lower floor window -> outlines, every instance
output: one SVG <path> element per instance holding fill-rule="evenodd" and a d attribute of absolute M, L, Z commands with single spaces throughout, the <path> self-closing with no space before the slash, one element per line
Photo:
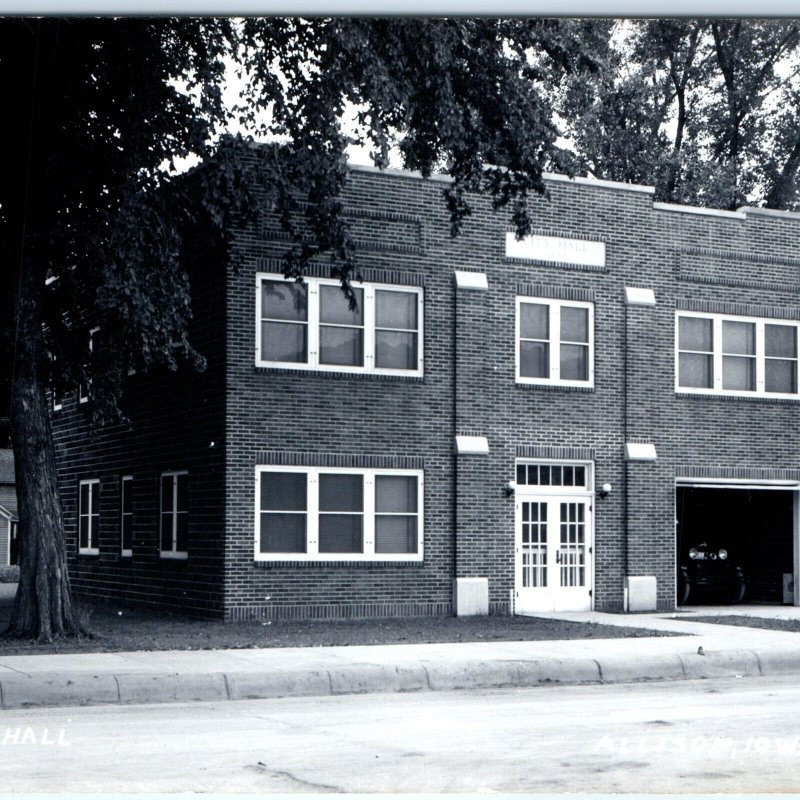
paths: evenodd
<path fill-rule="evenodd" d="M 160 546 L 161 558 L 187 558 L 188 511 L 188 474 L 184 472 L 169 472 L 161 474 Z"/>
<path fill-rule="evenodd" d="M 80 554 L 97 555 L 99 551 L 99 498 L 100 484 L 99 479 L 80 480 L 79 488 L 78 540 Z"/>
<path fill-rule="evenodd" d="M 255 559 L 260 560 L 422 560 L 422 514 L 423 476 L 420 470 L 378 470 L 259 466 L 257 470 Z"/>

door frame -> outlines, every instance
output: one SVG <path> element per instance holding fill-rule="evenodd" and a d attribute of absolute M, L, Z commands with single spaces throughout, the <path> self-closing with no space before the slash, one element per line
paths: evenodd
<path fill-rule="evenodd" d="M 794 585 L 793 600 L 793 606 L 800 606 L 800 547 L 800 481 L 788 479 L 706 478 L 683 477 L 677 476 L 674 483 L 673 503 L 675 523 L 677 527 L 677 491 L 679 487 L 720 489 L 769 490 L 773 491 L 778 490 L 789 491 L 793 492 L 793 512 L 792 535 L 793 557 L 793 581 Z M 678 571 L 676 568 L 674 580 L 673 594 L 675 606 L 677 609 L 678 585 Z M 677 537 L 673 537 L 676 543 L 673 547 L 677 547 Z"/>
<path fill-rule="evenodd" d="M 589 517 L 586 529 L 586 543 L 587 551 L 586 568 L 588 572 L 587 584 L 590 600 L 589 610 L 595 610 L 595 520 L 594 461 L 578 459 L 528 458 L 516 458 L 513 475 L 517 476 L 519 465 L 537 464 L 542 465 L 583 466 L 586 470 L 586 487 L 541 485 L 521 485 L 515 481 L 515 498 L 513 541 L 513 568 L 514 572 L 512 596 L 514 614 L 535 613 L 548 613 L 546 612 L 519 612 L 517 608 L 518 594 L 520 590 L 521 570 L 520 566 L 521 556 L 519 549 L 521 545 L 521 501 L 534 502 L 549 499 L 565 499 L 586 500 L 589 504 Z"/>

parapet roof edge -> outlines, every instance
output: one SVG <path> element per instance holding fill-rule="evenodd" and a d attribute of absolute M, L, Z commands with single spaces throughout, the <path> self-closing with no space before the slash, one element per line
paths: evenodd
<path fill-rule="evenodd" d="M 572 183 L 600 188 L 654 194 L 656 189 L 651 186 L 604 180 L 578 176 L 572 177 L 556 173 L 545 172 L 542 177 L 546 181 Z M 421 172 L 397 168 L 380 168 L 373 165 L 361 164 L 347 164 L 351 170 L 389 175 L 417 179 L 422 179 Z M 430 180 L 447 183 L 453 183 L 453 178 L 447 175 L 433 173 L 429 178 Z"/>
<path fill-rule="evenodd" d="M 794 221 L 800 220 L 800 212 L 785 210 L 772 209 L 757 207 L 742 206 L 736 211 L 748 215 L 758 215 L 769 216 Z"/>
<path fill-rule="evenodd" d="M 660 202 L 653 202 L 653 209 L 670 212 L 677 212 L 698 215 L 703 215 L 746 220 L 746 215 L 741 210 L 735 211 L 730 211 L 718 209 L 714 209 L 697 206 L 684 205 Z"/>

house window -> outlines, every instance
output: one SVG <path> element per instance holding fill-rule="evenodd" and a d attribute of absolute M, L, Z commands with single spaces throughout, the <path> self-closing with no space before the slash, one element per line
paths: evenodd
<path fill-rule="evenodd" d="M 421 470 L 373 470 L 259 466 L 257 471 L 255 559 L 263 561 L 276 560 L 389 560 L 418 561 L 422 559 L 423 543 L 422 519 L 423 477 Z"/>
<path fill-rule="evenodd" d="M 166 472 L 161 474 L 160 553 L 162 558 L 170 558 L 183 559 L 187 558 L 188 510 L 188 474 L 185 470 L 180 472 Z"/>
<path fill-rule="evenodd" d="M 593 367 L 593 304 L 586 303 L 522 297 L 518 297 L 516 320 L 516 381 L 522 383 L 573 386 L 592 386 L 594 378 Z"/>
<path fill-rule="evenodd" d="M 357 306 L 351 310 L 337 280 L 306 278 L 303 284 L 289 281 L 278 275 L 258 274 L 257 279 L 257 318 L 256 365 L 312 370 L 421 375 L 423 367 L 422 340 L 422 290 L 415 287 L 401 287 L 359 283 L 352 286 Z"/>
<path fill-rule="evenodd" d="M 79 553 L 87 555 L 99 555 L 99 503 L 100 483 L 98 478 L 79 481 L 78 539 Z"/>
<path fill-rule="evenodd" d="M 133 530 L 133 506 L 132 502 L 133 480 L 133 476 L 127 475 L 121 477 L 120 484 L 120 521 L 121 543 L 121 556 L 132 556 Z"/>
<path fill-rule="evenodd" d="M 774 396 L 797 397 L 799 392 L 798 381 L 798 322 L 687 312 L 677 312 L 676 317 L 676 390 L 683 392 L 724 394 L 738 396 Z"/>

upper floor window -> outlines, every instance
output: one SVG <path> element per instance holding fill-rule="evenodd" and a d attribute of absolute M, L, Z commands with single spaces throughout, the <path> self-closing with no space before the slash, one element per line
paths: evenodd
<path fill-rule="evenodd" d="M 679 311 L 676 315 L 676 390 L 695 393 L 716 393 L 743 396 L 764 395 L 798 397 L 798 322 Z"/>
<path fill-rule="evenodd" d="M 80 554 L 91 555 L 99 555 L 99 502 L 100 484 L 99 479 L 88 479 L 79 481 L 78 537 L 78 548 Z"/>
<path fill-rule="evenodd" d="M 302 285 L 277 275 L 258 274 L 257 279 L 256 315 L 257 319 L 256 365 L 261 366 L 276 366 L 299 369 L 421 375 L 423 367 L 422 292 L 421 288 L 391 286 L 379 284 L 352 284 L 357 306 L 351 310 L 337 280 L 306 277 Z"/>
<path fill-rule="evenodd" d="M 522 297 L 518 297 L 516 319 L 516 381 L 522 383 L 563 385 L 568 386 L 592 386 L 594 378 L 593 361 L 594 340 L 593 307 L 591 303 Z"/>
<path fill-rule="evenodd" d="M 160 549 L 161 558 L 174 558 L 183 559 L 187 558 L 188 522 L 188 475 L 186 471 L 180 472 L 166 472 L 161 474 Z"/>
<path fill-rule="evenodd" d="M 255 559 L 264 560 L 422 560 L 422 520 L 423 484 L 422 471 L 263 466 L 257 468 Z"/>

